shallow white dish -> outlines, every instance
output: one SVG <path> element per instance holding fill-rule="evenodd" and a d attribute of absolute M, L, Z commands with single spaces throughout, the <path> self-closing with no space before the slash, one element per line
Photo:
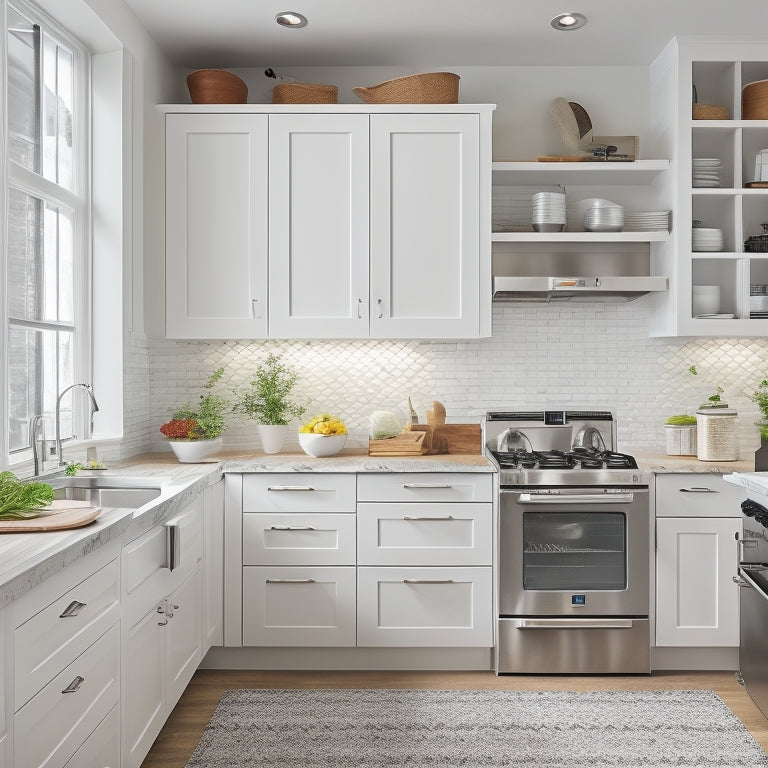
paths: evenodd
<path fill-rule="evenodd" d="M 337 454 L 343 449 L 347 439 L 347 435 L 325 435 L 310 433 L 303 433 L 299 432 L 299 443 L 304 452 L 313 457 L 325 457 Z"/>

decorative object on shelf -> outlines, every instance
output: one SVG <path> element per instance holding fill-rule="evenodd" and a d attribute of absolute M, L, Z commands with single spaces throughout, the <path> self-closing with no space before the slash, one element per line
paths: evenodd
<path fill-rule="evenodd" d="M 755 423 L 760 427 L 760 433 L 761 443 L 759 448 L 755 453 L 755 471 L 768 471 L 768 377 L 762 380 L 755 391 L 750 395 L 750 400 L 756 403 L 761 413 L 761 420 Z"/>
<path fill-rule="evenodd" d="M 618 161 L 633 162 L 639 154 L 639 140 L 637 136 L 594 136 L 591 119 L 583 106 L 560 97 L 553 102 L 550 108 L 550 115 L 560 131 L 563 141 L 567 148 L 576 154 L 577 158 L 595 161 Z"/>
<path fill-rule="evenodd" d="M 327 413 L 315 416 L 299 428 L 299 443 L 304 452 L 314 457 L 325 457 L 337 454 L 343 449 L 346 443 L 348 431 L 346 425 L 337 417 Z"/>
<path fill-rule="evenodd" d="M 363 102 L 370 103 L 441 103 L 445 104 L 458 103 L 459 76 L 449 72 L 435 72 L 416 74 L 392 79 L 370 87 L 354 87 L 354 91 Z"/>
<path fill-rule="evenodd" d="M 295 83 L 280 83 L 272 88 L 272 104 L 307 104 L 338 103 L 338 86 L 293 82 Z"/>
<path fill-rule="evenodd" d="M 225 70 L 211 69 L 200 69 L 189 74 L 186 79 L 191 99 L 194 104 L 241 104 L 247 102 L 248 89 L 244 81 L 236 75 Z"/>
<path fill-rule="evenodd" d="M 744 86 L 742 90 L 742 119 L 747 120 L 764 120 L 768 119 L 768 78 L 750 83 Z"/>
<path fill-rule="evenodd" d="M 699 317 L 718 314 L 720 310 L 720 285 L 694 285 L 692 288 L 692 316 Z"/>
<path fill-rule="evenodd" d="M 199 401 L 195 407 L 188 401 L 173 413 L 171 420 L 160 427 L 160 432 L 167 437 L 170 445 L 178 460 L 183 463 L 195 463 L 220 450 L 223 442 L 221 436 L 227 426 L 225 415 L 230 406 L 228 399 L 212 391 L 223 376 L 224 368 L 220 367 L 209 376 L 202 388 L 207 391 L 200 395 Z"/>
<path fill-rule="evenodd" d="M 762 234 L 749 236 L 744 243 L 744 248 L 745 252 L 753 252 L 764 253 L 768 252 L 768 223 L 761 223 L 762 230 Z"/>
<path fill-rule="evenodd" d="M 768 182 L 768 149 L 764 149 L 759 151 L 756 155 L 754 177 L 754 182 Z"/>
<path fill-rule="evenodd" d="M 727 107 L 714 105 L 702 104 L 693 104 L 692 113 L 692 119 L 697 120 L 730 120 L 730 111 Z"/>
<path fill-rule="evenodd" d="M 722 168 L 722 161 L 718 158 L 692 158 L 692 186 L 696 188 L 715 188 L 720 187 L 720 172 Z"/>
<path fill-rule="evenodd" d="M 757 319 L 761 319 L 768 318 L 768 284 L 750 284 L 750 318 Z"/>
<path fill-rule="evenodd" d="M 246 387 L 236 391 L 233 411 L 256 421 L 264 452 L 269 454 L 278 453 L 282 448 L 287 437 L 289 422 L 300 417 L 306 412 L 306 407 L 292 401 L 292 394 L 298 380 L 298 373 L 283 363 L 278 355 L 269 352 L 265 361 L 257 366 L 256 371 Z"/>
<path fill-rule="evenodd" d="M 697 420 L 695 416 L 684 414 L 669 417 L 666 421 L 665 427 L 666 445 L 666 455 L 697 455 Z"/>

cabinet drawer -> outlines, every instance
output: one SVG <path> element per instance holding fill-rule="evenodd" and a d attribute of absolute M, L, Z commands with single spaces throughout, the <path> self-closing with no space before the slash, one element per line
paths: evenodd
<path fill-rule="evenodd" d="M 262 567 L 251 566 L 243 568 L 243 646 L 355 646 L 355 567 Z"/>
<path fill-rule="evenodd" d="M 14 630 L 15 667 L 15 709 L 17 710 L 50 680 L 105 632 L 120 616 L 119 597 L 119 559 L 115 559 Z"/>
<path fill-rule="evenodd" d="M 115 625 L 80 656 L 61 672 L 42 690 L 18 711 L 14 719 L 14 764 L 28 768 L 63 766 L 119 701 L 119 660 L 120 656 L 119 625 Z"/>
<path fill-rule="evenodd" d="M 492 504 L 413 504 L 359 503 L 358 508 L 358 562 L 363 565 L 492 565 Z"/>
<path fill-rule="evenodd" d="M 285 514 L 279 515 L 255 513 L 243 513 L 243 565 L 356 565 L 356 517 L 349 514 Z"/>
<path fill-rule="evenodd" d="M 168 557 L 168 533 L 165 527 L 159 525 L 154 527 L 139 538 L 124 547 L 122 557 L 125 601 L 123 619 L 127 626 L 132 626 L 172 589 L 171 573 L 167 567 Z"/>
<path fill-rule="evenodd" d="M 359 567 L 358 572 L 358 611 L 357 642 L 359 646 L 380 646 L 433 647 L 444 646 L 467 647 L 489 647 L 493 645 L 492 622 L 492 571 L 490 567 L 466 568 L 384 568 Z"/>
<path fill-rule="evenodd" d="M 358 501 L 383 502 L 492 502 L 492 474 L 476 473 L 369 473 L 358 476 Z"/>
<path fill-rule="evenodd" d="M 248 474 L 243 476 L 243 512 L 283 512 L 306 513 L 321 512 L 354 513 L 356 498 L 356 475 L 350 474 L 301 473 L 287 473 L 283 474 Z"/>
<path fill-rule="evenodd" d="M 657 474 L 655 480 L 656 517 L 741 517 L 740 503 L 747 497 L 745 489 L 724 481 L 719 473 L 681 473 L 677 474 Z"/>
<path fill-rule="evenodd" d="M 66 768 L 116 768 L 120 765 L 120 725 L 119 708 L 115 707 L 104 719 L 66 765 Z"/>

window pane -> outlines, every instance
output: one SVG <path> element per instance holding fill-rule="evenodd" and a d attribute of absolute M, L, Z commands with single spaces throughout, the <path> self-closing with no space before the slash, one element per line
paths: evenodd
<path fill-rule="evenodd" d="M 53 439 L 55 431 L 54 416 L 58 392 L 73 382 L 72 357 L 73 334 L 67 332 L 29 329 L 10 326 L 9 331 L 8 359 L 9 364 L 9 447 L 11 452 L 29 448 L 29 425 L 32 417 L 37 414 L 46 415 L 46 436 Z M 69 436 L 72 431 L 72 419 L 69 400 L 62 412 L 62 436 Z"/>
<path fill-rule="evenodd" d="M 8 7 L 8 129 L 9 157 L 28 169 L 39 172 L 39 74 L 38 70 L 40 39 L 40 28 L 24 19 L 15 9 Z"/>
<path fill-rule="evenodd" d="M 71 323 L 74 317 L 74 236 L 73 215 L 70 210 L 53 205 L 12 187 L 9 191 L 8 261 L 8 304 L 10 317 L 19 319 Z"/>
<path fill-rule="evenodd" d="M 72 190 L 72 117 L 73 95 L 73 58 L 71 52 L 63 48 L 50 36 L 43 35 L 43 177 Z"/>

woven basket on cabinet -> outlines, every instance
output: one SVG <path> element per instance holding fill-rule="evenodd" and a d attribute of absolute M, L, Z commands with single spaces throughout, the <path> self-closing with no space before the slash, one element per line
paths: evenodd
<path fill-rule="evenodd" d="M 458 103 L 459 76 L 449 72 L 437 72 L 411 75 L 393 79 L 370 87 L 357 87 L 353 90 L 365 103 Z"/>
<path fill-rule="evenodd" d="M 224 70 L 210 69 L 202 69 L 190 73 L 186 80 L 193 104 L 235 104 L 246 103 L 248 90 L 245 82 L 235 74 Z"/>
<path fill-rule="evenodd" d="M 272 88 L 272 103 L 280 104 L 329 103 L 337 103 L 338 97 L 338 86 L 303 83 L 281 83 Z"/>

